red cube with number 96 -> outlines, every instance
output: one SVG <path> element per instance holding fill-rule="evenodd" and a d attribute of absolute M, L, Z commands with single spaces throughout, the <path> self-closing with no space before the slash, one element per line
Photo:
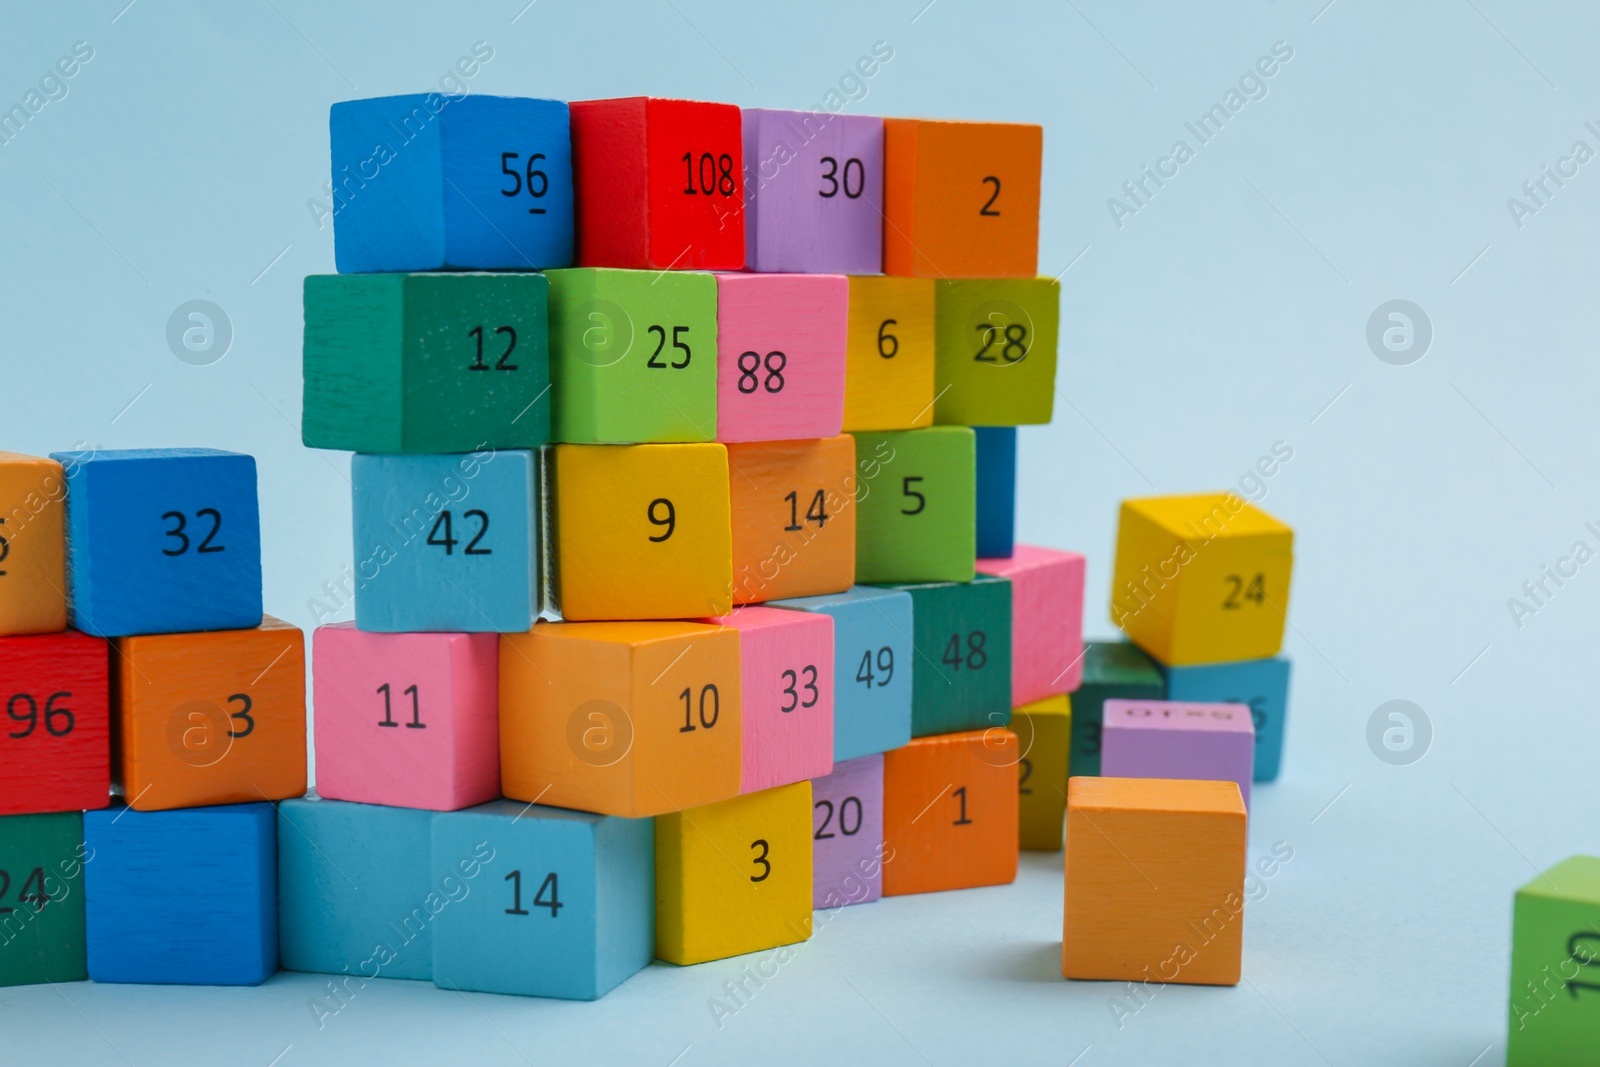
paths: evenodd
<path fill-rule="evenodd" d="M 0 815 L 99 809 L 109 805 L 110 780 L 108 648 L 105 640 L 72 630 L 58 633 L 0 638 L 0 698 L 5 704 L 5 718 L 0 723 Z"/>

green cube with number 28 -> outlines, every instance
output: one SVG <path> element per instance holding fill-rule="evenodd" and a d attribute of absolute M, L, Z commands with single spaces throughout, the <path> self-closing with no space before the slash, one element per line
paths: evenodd
<path fill-rule="evenodd" d="M 1005 426 L 1048 423 L 1052 416 L 1056 374 L 1060 284 L 1051 278 L 941 280 L 935 283 L 935 423 L 942 424 Z"/>
<path fill-rule="evenodd" d="M 974 577 L 976 548 L 975 436 L 971 428 L 936 426 L 927 429 L 855 433 L 857 464 L 856 478 L 857 530 L 856 575 L 858 583 L 943 581 L 966 582 Z"/>
<path fill-rule="evenodd" d="M 1509 1031 L 1506 1059 L 1507 1067 L 1559 1067 L 1595 1063 L 1597 1038 L 1600 1034 L 1600 858 L 1575 855 L 1540 874 L 1518 890 L 1514 898 Z"/>

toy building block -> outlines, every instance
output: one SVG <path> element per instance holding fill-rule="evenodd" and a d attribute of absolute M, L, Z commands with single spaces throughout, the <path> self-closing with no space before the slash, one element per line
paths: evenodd
<path fill-rule="evenodd" d="M 577 198 L 578 265 L 658 270 L 738 270 L 745 265 L 744 160 L 740 112 L 735 105 L 670 99 L 638 97 L 570 103 L 572 142 Z"/>
<path fill-rule="evenodd" d="M 501 635 L 499 673 L 501 778 L 504 794 L 515 799 L 632 818 L 662 814 L 733 797 L 740 791 L 742 728 L 739 633 L 733 629 L 686 622 L 619 622 L 611 623 L 541 623 L 526 633 Z"/>
<path fill-rule="evenodd" d="M 66 473 L 71 625 L 99 637 L 256 627 L 263 617 L 260 539 L 255 460 L 250 456 L 211 449 L 135 449 L 52 453 Z"/>
<path fill-rule="evenodd" d="M 655 822 L 656 882 L 656 958 L 684 966 L 804 941 L 810 937 L 813 888 L 812 783 L 800 782 L 658 817 Z"/>
<path fill-rule="evenodd" d="M 309 798 L 286 799 L 277 805 L 277 848 L 279 952 L 284 969 L 340 975 L 358 984 L 375 977 L 430 980 L 433 968 L 433 919 L 448 905 L 457 906 L 466 887 L 433 879 L 429 811 Z"/>
<path fill-rule="evenodd" d="M 883 823 L 883 754 L 872 754 L 834 765 L 833 773 L 812 781 L 813 809 L 813 907 L 818 909 L 870 902 L 882 896 L 884 844 Z"/>
<path fill-rule="evenodd" d="M 1577 1067 L 1594 1061 L 1594 1035 L 1600 1019 L 1600 1002 L 1592 993 L 1600 984 L 1600 933 L 1596 929 L 1596 915 L 1600 913 L 1600 858 L 1577 854 L 1553 866 L 1516 891 L 1513 914 L 1509 1035 L 1506 1053 L 1506 1067 Z"/>
<path fill-rule="evenodd" d="M 315 275 L 305 278 L 302 439 L 307 446 L 373 453 L 438 453 L 536 447 L 549 441 L 551 412 L 545 276 L 538 274 L 424 274 Z"/>
<path fill-rule="evenodd" d="M 717 437 L 724 442 L 785 440 L 830 437 L 841 432 L 844 407 L 849 284 L 842 275 L 810 274 L 719 274 L 717 281 Z"/>
<path fill-rule="evenodd" d="M 885 119 L 885 217 L 884 270 L 885 274 L 951 278 L 1026 277 L 1036 274 L 1042 154 L 1042 127 L 1024 124 Z"/>
<path fill-rule="evenodd" d="M 318 628 L 313 636 L 316 771 L 318 792 L 328 799 L 447 811 L 473 806 L 499 797 L 498 635 L 483 633 L 365 633 L 346 622 Z"/>
<path fill-rule="evenodd" d="M 743 736 L 740 793 L 750 793 L 828 775 L 833 767 L 835 665 L 833 619 L 826 615 L 751 605 L 705 621 L 735 629 L 739 635 L 740 680 Z"/>
<path fill-rule="evenodd" d="M 108 648 L 105 640 L 69 630 L 61 633 L 0 637 L 0 700 L 4 700 L 6 718 L 0 722 L 0 815 L 84 810 L 106 807 L 110 799 L 110 709 Z"/>
<path fill-rule="evenodd" d="M 732 556 L 727 449 L 719 443 L 622 446 L 560 445 L 553 449 L 555 594 L 565 620 L 654 619 L 690 618 L 726 614 L 732 607 Z"/>
<path fill-rule="evenodd" d="M 1017 762 L 1021 754 L 1016 734 L 999 728 L 914 739 L 909 745 L 884 756 L 884 836 L 883 895 L 890 896 L 1011 883 L 1016 877 L 1018 858 Z"/>
<path fill-rule="evenodd" d="M 265 802 L 154 812 L 118 808 L 84 813 L 88 977 L 95 981 L 139 984 L 258 985 L 277 971 L 278 931 L 276 814 L 273 805 Z M 203 898 L 189 906 L 174 906 L 174 888 L 188 878 L 204 886 Z"/>
<path fill-rule="evenodd" d="M 717 431 L 717 284 L 712 274 L 589 268 L 549 271 L 550 356 L 554 407 L 553 440 L 574 443 L 657 443 L 712 441 Z"/>
<path fill-rule="evenodd" d="M 856 577 L 858 582 L 969 581 L 973 578 L 975 553 L 975 438 L 966 427 L 933 427 L 920 430 L 856 434 L 857 474 L 857 532 Z"/>
<path fill-rule="evenodd" d="M 976 552 L 979 559 L 999 559 L 1011 557 L 1015 547 L 1014 535 L 1016 504 L 1016 427 L 973 427 L 976 447 Z"/>
<path fill-rule="evenodd" d="M 1081 554 L 1018 544 L 1010 558 L 978 559 L 976 566 L 980 573 L 1006 578 L 1012 583 L 1012 703 L 1029 703 L 1077 688 L 1081 681 L 1083 656 L 1082 624 L 1085 559 Z"/>
<path fill-rule="evenodd" d="M 829 615 L 834 621 L 834 658 L 835 668 L 833 760 L 837 763 L 903 746 L 911 740 L 913 668 L 913 615 L 911 594 L 902 591 L 866 586 L 857 586 L 838 594 L 772 602 L 769 606 Z"/>
<path fill-rule="evenodd" d="M 568 266 L 572 261 L 574 237 L 573 166 L 567 104 L 555 100 L 429 93 L 348 101 L 334 104 L 330 113 L 335 258 L 339 273 L 495 269 L 524 270 Z"/>
<path fill-rule="evenodd" d="M 1062 848 L 1072 717 L 1072 700 L 1066 693 L 1017 707 L 1013 712 L 1011 729 L 1018 735 L 1022 754 L 1019 760 L 1019 844 L 1023 850 L 1056 851 Z"/>
<path fill-rule="evenodd" d="M 1069 775 L 1098 776 L 1101 772 L 1103 706 L 1108 699 L 1149 700 L 1165 700 L 1165 685 L 1158 665 L 1135 646 L 1126 642 L 1086 642 L 1081 683 L 1073 693 L 1072 742 L 1069 764 Z"/>
<path fill-rule="evenodd" d="M 0 816 L 0 894 L 0 986 L 80 981 L 88 977 L 86 962 L 85 908 L 82 875 L 85 853 L 82 812 L 71 811 L 45 814 Z"/>
<path fill-rule="evenodd" d="M 486 451 L 470 454 L 414 455 L 356 455 L 351 461 L 353 535 L 357 572 L 355 623 L 363 631 L 387 633 L 425 631 L 491 632 L 525 630 L 540 611 L 539 473 L 535 453 L 526 450 Z"/>
<path fill-rule="evenodd" d="M 882 270 L 883 126 L 881 118 L 826 112 L 743 109 L 742 114 L 744 156 L 750 171 L 745 200 L 746 267 L 759 272 L 782 272 L 878 274 Z"/>
<path fill-rule="evenodd" d="M 1069 781 L 1065 838 L 1065 890 L 1062 971 L 1066 978 L 1234 985 L 1240 979 L 1246 862 L 1246 810 L 1232 782 L 1155 779 L 1076 777 Z"/>
<path fill-rule="evenodd" d="M 1012 607 L 1013 589 L 1008 579 L 980 575 L 969 583 L 931 583 L 895 587 L 912 595 L 914 632 L 912 735 L 918 737 L 1008 724 L 1011 712 Z"/>
<path fill-rule="evenodd" d="M 936 319 L 935 422 L 943 424 L 973 424 L 996 426 L 1048 423 L 1052 416 L 1056 374 L 1060 285 L 1051 278 L 936 281 Z"/>
<path fill-rule="evenodd" d="M 655 943 L 655 847 L 652 820 L 619 818 L 500 800 L 479 807 L 434 817 L 432 836 L 432 861 L 436 882 L 465 876 L 472 866 L 482 867 L 482 882 L 438 915 L 434 936 L 434 981 L 442 988 L 594 1001 L 650 963 Z"/>
<path fill-rule="evenodd" d="M 67 610 L 65 475 L 57 460 L 0 451 L 0 635 L 60 632 L 67 627 Z"/>
<path fill-rule="evenodd" d="M 1254 730 L 1249 708 L 1241 704 L 1215 704 L 1115 699 L 1104 702 L 1101 771 L 1103 777 L 1158 778 L 1234 781 L 1238 786 L 1247 811 L 1253 774 Z"/>
<path fill-rule="evenodd" d="M 846 377 L 843 428 L 847 431 L 915 429 L 932 425 L 934 412 L 934 284 L 932 280 L 875 276 L 849 277 L 849 311 L 846 350 Z"/>
<path fill-rule="evenodd" d="M 1217 664 L 1163 668 L 1167 700 L 1187 702 L 1245 704 L 1251 709 L 1255 733 L 1254 781 L 1275 781 L 1280 770 L 1288 700 L 1290 659 L 1281 657 Z"/>
<path fill-rule="evenodd" d="M 855 442 L 849 435 L 813 440 L 792 440 L 728 445 L 728 457 L 734 579 L 733 600 L 737 604 L 842 592 L 850 588 L 855 575 L 856 513 L 854 494 Z"/>
<path fill-rule="evenodd" d="M 1281 648 L 1289 597 L 1293 534 L 1290 528 L 1231 492 L 1125 500 L 1120 511 L 1111 608 L 1113 620 L 1140 647 L 1166 666 L 1185 666 L 1274 657 Z"/>
<path fill-rule="evenodd" d="M 307 782 L 304 640 L 300 629 L 268 615 L 256 629 L 127 637 L 114 642 L 115 673 L 113 699 L 117 732 L 118 775 L 130 807 L 142 811 L 283 799 L 304 794 Z"/>

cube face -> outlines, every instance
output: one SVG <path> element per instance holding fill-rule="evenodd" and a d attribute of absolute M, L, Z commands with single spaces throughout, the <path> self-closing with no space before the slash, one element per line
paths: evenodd
<path fill-rule="evenodd" d="M 883 811 L 883 755 L 873 754 L 837 764 L 830 775 L 812 780 L 813 814 L 813 908 L 822 909 L 874 901 L 882 896 L 884 844 Z"/>
<path fill-rule="evenodd" d="M 650 963 L 654 945 L 655 891 L 654 832 L 650 820 L 623 819 L 497 800 L 473 809 L 437 816 L 432 823 L 432 862 L 435 882 L 460 881 L 472 869 L 481 869 L 480 882 L 439 914 L 434 931 L 434 979 L 441 988 L 587 1000 L 598 998 Z"/>
<path fill-rule="evenodd" d="M 632 623 L 541 623 L 527 633 L 501 635 L 500 651 L 501 788 L 509 798 L 632 818 L 657 815 L 731 798 L 739 793 L 743 729 L 738 632 L 731 629 L 691 623 L 640 622 Z"/>
<path fill-rule="evenodd" d="M 1011 558 L 978 560 L 978 572 L 1006 578 L 1012 582 L 1012 701 L 1021 705 L 1073 690 L 1081 683 L 1083 655 L 1082 625 L 1085 558 L 1080 554 L 1018 544 Z"/>
<path fill-rule="evenodd" d="M 455 97 L 429 93 L 335 103 L 330 112 L 336 265 L 339 273 L 490 269 L 529 270 L 570 265 L 574 240 L 573 168 L 567 105 L 561 101 L 475 95 Z"/>
<path fill-rule="evenodd" d="M 435 883 L 430 863 L 431 815 L 425 811 L 312 798 L 283 800 L 277 807 L 277 861 L 280 964 L 287 970 L 428 981 L 432 976 L 432 921 L 454 887 Z"/>
<path fill-rule="evenodd" d="M 971 581 L 975 556 L 975 439 L 971 430 L 963 427 L 933 427 L 924 430 L 856 434 L 857 470 L 857 582 Z"/>
<path fill-rule="evenodd" d="M 744 109 L 742 115 L 744 154 L 751 172 L 745 203 L 746 266 L 753 271 L 876 274 L 882 270 L 883 124 L 880 118 L 821 112 Z"/>
<path fill-rule="evenodd" d="M 143 636 L 118 639 L 114 647 L 113 701 L 118 734 L 118 775 L 131 808 L 145 812 L 209 805 L 280 799 L 302 795 L 307 784 L 304 635 L 297 628 L 269 616 L 254 630 Z"/>
<path fill-rule="evenodd" d="M 913 429 L 932 425 L 934 414 L 934 282 L 927 279 L 853 275 L 849 280 L 849 308 L 846 350 L 846 382 L 843 427 L 846 431 Z"/>
<path fill-rule="evenodd" d="M 1015 549 L 1014 534 L 1016 503 L 1016 427 L 974 427 L 976 451 L 976 554 L 981 559 L 1009 558 Z"/>
<path fill-rule="evenodd" d="M 553 439 L 574 443 L 646 443 L 711 441 L 717 432 L 717 285 L 712 274 L 579 268 L 550 272 L 550 335 L 554 406 Z"/>
<path fill-rule="evenodd" d="M 655 821 L 656 869 L 656 957 L 683 966 L 804 941 L 810 936 L 813 884 L 811 782 L 801 782 L 659 817 Z"/>
<path fill-rule="evenodd" d="M 276 815 L 269 802 L 155 812 L 115 809 L 84 814 L 85 847 L 93 862 L 84 864 L 89 978 L 97 981 L 141 984 L 258 985 L 278 969 Z M 204 877 L 206 906 L 184 907 L 172 897 L 175 881 Z"/>
<path fill-rule="evenodd" d="M 727 450 L 719 444 L 600 446 L 562 445 L 554 449 L 555 590 L 563 618 L 573 620 L 692 618 L 726 614 L 732 607 L 732 557 Z"/>
<path fill-rule="evenodd" d="M 466 455 L 356 455 L 351 462 L 354 544 L 357 563 L 356 626 L 370 632 L 456 631 L 479 632 L 524 630 L 539 613 L 539 480 L 535 455 L 529 450 L 487 451 Z"/>
<path fill-rule="evenodd" d="M 304 401 L 301 435 L 308 446 L 376 453 L 435 453 L 535 447 L 549 440 L 551 411 L 545 276 L 537 274 L 476 274 L 311 275 L 305 279 Z"/>
<path fill-rule="evenodd" d="M 848 280 L 840 275 L 774 274 L 717 274 L 717 354 L 718 380 L 717 436 L 724 442 L 784 440 L 829 437 L 841 432 L 844 406 L 846 341 L 848 330 Z"/>
<path fill-rule="evenodd" d="M 110 709 L 108 648 L 105 640 L 73 631 L 56 634 L 0 637 L 0 698 L 6 701 L 5 729 L 0 732 L 0 815 L 97 809 L 110 803 Z"/>
<path fill-rule="evenodd" d="M 1066 818 L 1063 976 L 1076 979 L 1144 980 L 1147 969 L 1168 983 L 1231 985 L 1240 981 L 1246 852 L 1246 814 L 1236 788 L 1231 782 L 1079 777 L 1069 781 Z"/>
<path fill-rule="evenodd" d="M 0 635 L 56 632 L 67 628 L 67 610 L 65 477 L 61 464 L 55 460 L 0 451 Z"/>
<path fill-rule="evenodd" d="M 980 575 L 970 583 L 947 583 L 900 586 L 912 596 L 914 629 L 912 734 L 914 738 L 1008 724 L 1011 712 L 1012 588 L 1008 579 Z"/>
<path fill-rule="evenodd" d="M 856 515 L 854 496 L 855 442 L 848 434 L 819 440 L 778 441 L 728 445 L 728 457 L 734 579 L 733 600 L 737 604 L 838 593 L 850 588 L 855 577 Z"/>
<path fill-rule="evenodd" d="M 368 634 L 343 623 L 318 628 L 313 636 L 315 671 L 313 675 L 318 792 L 328 799 L 447 811 L 473 806 L 499 796 L 498 635 L 479 633 Z"/>
<path fill-rule="evenodd" d="M 883 894 L 889 896 L 1011 883 L 1016 877 L 1018 858 L 1017 764 L 1020 754 L 1017 735 L 1003 728 L 920 738 L 884 756 L 884 834 L 886 861 L 883 867 Z"/>
<path fill-rule="evenodd" d="M 1520 888 L 1514 897 L 1509 1034 L 1506 1057 L 1507 1067 L 1572 1067 L 1592 1061 L 1597 1001 L 1584 990 L 1593 990 L 1591 970 L 1600 956 L 1600 936 L 1594 932 L 1593 914 L 1600 901 L 1600 858 L 1573 855 Z"/>
<path fill-rule="evenodd" d="M 1018 735 L 1022 754 L 1018 762 L 1019 842 L 1023 850 L 1055 851 L 1062 848 L 1072 720 L 1071 697 L 1063 694 L 1018 707 L 1013 712 L 1011 728 Z"/>
<path fill-rule="evenodd" d="M 886 274 L 952 278 L 1029 277 L 1037 271 L 1043 129 L 1037 125 L 885 119 L 885 229 L 884 270 Z"/>
<path fill-rule="evenodd" d="M 1052 416 L 1056 377 L 1060 283 L 1048 278 L 936 281 L 936 392 L 935 421 L 942 424 L 976 424 L 993 426 L 1048 423 Z"/>
<path fill-rule="evenodd" d="M 1135 646 L 1126 642 L 1090 642 L 1085 645 L 1082 681 L 1073 695 L 1072 745 L 1069 762 L 1069 775 L 1098 776 L 1101 772 L 1102 741 L 1104 704 L 1108 699 L 1161 700 L 1165 698 L 1165 684 L 1158 665 Z"/>
<path fill-rule="evenodd" d="M 1250 708 L 1241 704 L 1214 704 L 1112 699 L 1105 702 L 1101 770 L 1103 777 L 1158 778 L 1231 781 L 1238 785 L 1243 802 L 1248 811 L 1253 777 L 1254 731 Z"/>
<path fill-rule="evenodd" d="M 68 556 L 71 576 L 71 624 L 98 637 L 256 627 L 262 620 L 260 535 L 254 458 L 211 449 L 137 449 L 114 451 L 54 453 L 67 475 Z"/>
<path fill-rule="evenodd" d="M 7 892 L 0 894 L 0 986 L 79 981 L 87 978 L 83 860 L 93 855 L 85 850 L 82 813 L 74 812 L 0 816 L 0 869 Z"/>
<path fill-rule="evenodd" d="M 1230 663 L 1164 669 L 1167 699 L 1176 701 L 1243 704 L 1251 709 L 1255 731 L 1254 782 L 1276 780 L 1280 770 L 1285 730 L 1290 672 L 1290 659 L 1281 657 Z"/>

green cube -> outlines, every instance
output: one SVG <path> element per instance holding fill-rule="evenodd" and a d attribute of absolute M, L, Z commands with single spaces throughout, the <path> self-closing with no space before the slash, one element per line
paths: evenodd
<path fill-rule="evenodd" d="M 1069 757 L 1069 775 L 1100 776 L 1101 752 L 1104 702 L 1108 699 L 1159 700 L 1165 699 L 1165 680 L 1156 662 L 1136 646 L 1127 642 L 1090 642 L 1085 645 L 1082 682 L 1071 697 L 1072 719 L 1071 727 L 1072 741 Z"/>
<path fill-rule="evenodd" d="M 649 443 L 713 441 L 717 430 L 717 289 L 714 275 L 708 273 L 576 268 L 550 271 L 551 368 L 554 385 L 554 440 L 575 443 Z"/>
<path fill-rule="evenodd" d="M 858 582 L 965 582 L 973 580 L 976 549 L 975 435 L 970 428 L 953 426 L 889 432 L 855 433 L 857 464 L 857 519 L 856 576 Z"/>
<path fill-rule="evenodd" d="M 912 695 L 912 736 L 917 737 L 1008 725 L 1011 719 L 1012 589 L 1009 579 L 980 575 L 972 581 L 894 585 L 912 596 L 913 654 Z"/>
<path fill-rule="evenodd" d="M 0 986 L 78 981 L 87 979 L 83 878 L 83 817 L 81 812 L 0 816 Z"/>
<path fill-rule="evenodd" d="M 304 288 L 304 381 L 302 435 L 307 446 L 375 453 L 441 453 L 536 447 L 549 441 L 550 413 L 546 279 L 535 273 L 400 273 L 307 276 Z"/>
<path fill-rule="evenodd" d="M 1600 858 L 1580 855 L 1562 861 L 1520 888 L 1514 897 L 1509 1030 L 1506 1067 L 1557 1067 L 1595 1063 L 1600 1027 Z"/>
<path fill-rule="evenodd" d="M 941 424 L 1000 426 L 1049 423 L 1052 416 L 1056 371 L 1059 310 L 1059 282 L 1049 278 L 939 280 L 936 284 L 935 386 L 936 396 L 934 422 Z"/>

